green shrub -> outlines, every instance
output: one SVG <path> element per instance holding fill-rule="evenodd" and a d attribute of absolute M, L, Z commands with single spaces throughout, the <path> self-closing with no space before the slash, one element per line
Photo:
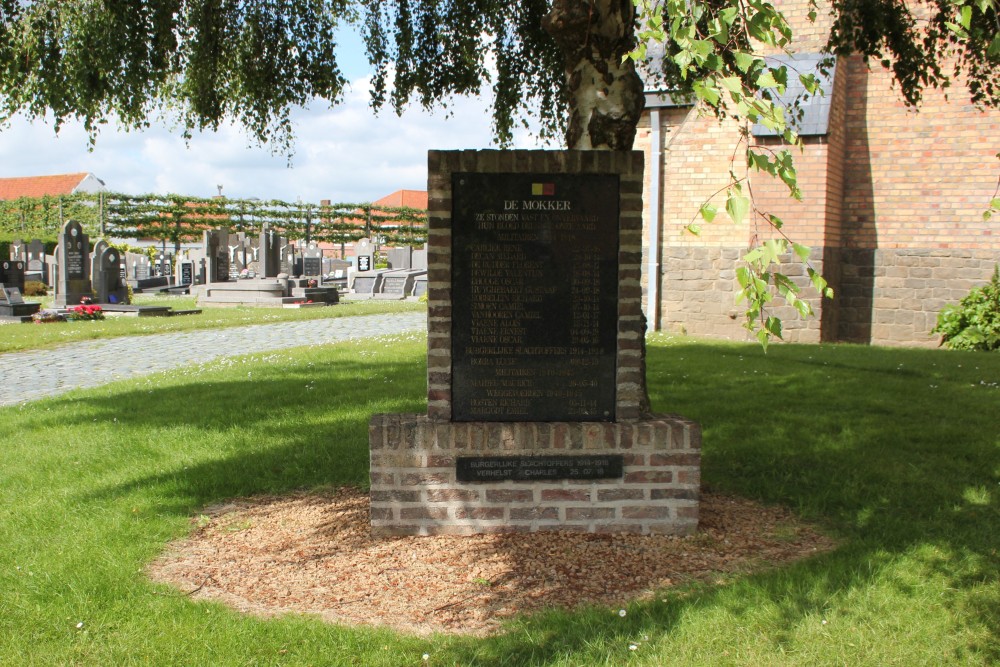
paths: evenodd
<path fill-rule="evenodd" d="M 990 282 L 981 287 L 973 288 L 970 293 L 961 299 L 959 305 L 948 305 L 941 310 L 933 332 L 943 334 L 942 344 L 952 349 L 993 351 L 1000 350 L 1000 265 L 997 264 Z"/>
<path fill-rule="evenodd" d="M 47 287 L 41 281 L 29 280 L 30 281 L 25 281 L 23 293 L 24 296 L 47 296 Z"/>

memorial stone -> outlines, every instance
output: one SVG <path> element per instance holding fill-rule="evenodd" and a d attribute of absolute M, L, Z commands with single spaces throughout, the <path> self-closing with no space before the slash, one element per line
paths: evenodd
<path fill-rule="evenodd" d="M 176 262 L 175 273 L 175 281 L 177 285 L 190 285 L 194 284 L 194 269 L 195 265 L 193 261 L 189 259 L 182 259 Z"/>
<path fill-rule="evenodd" d="M 700 479 L 700 428 L 680 416 L 651 414 L 646 396 L 641 276 L 643 158 L 640 152 L 584 151 L 433 151 L 429 154 L 427 415 L 374 415 L 369 424 L 372 534 L 376 536 L 548 530 L 688 534 L 697 529 Z"/>
<path fill-rule="evenodd" d="M 427 247 L 426 244 L 421 248 L 413 250 L 412 263 L 412 268 L 415 270 L 427 270 L 428 266 L 427 261 Z"/>
<path fill-rule="evenodd" d="M 303 253 L 303 275 L 309 277 L 317 277 L 323 275 L 323 251 L 315 242 L 311 242 Z"/>
<path fill-rule="evenodd" d="M 214 229 L 203 232 L 203 248 L 208 265 L 207 270 L 207 282 L 228 282 L 230 278 L 230 271 L 228 245 L 228 231 L 223 229 Z"/>
<path fill-rule="evenodd" d="M 11 241 L 9 249 L 10 251 L 10 260 L 27 262 L 27 247 L 22 239 L 16 239 Z"/>
<path fill-rule="evenodd" d="M 390 248 L 386 251 L 389 268 L 394 269 L 408 269 L 412 268 L 412 262 L 413 250 L 410 246 L 406 246 L 399 248 Z"/>
<path fill-rule="evenodd" d="M 362 238 L 357 243 L 355 247 L 357 272 L 366 272 L 374 270 L 374 260 L 373 247 L 369 238 Z"/>
<path fill-rule="evenodd" d="M 287 238 L 282 236 L 278 239 L 279 251 L 279 274 L 283 274 L 287 276 L 293 275 L 294 271 L 295 248 L 293 244 L 289 242 Z"/>
<path fill-rule="evenodd" d="M 25 280 L 24 276 L 25 270 L 25 262 L 11 259 L 3 261 L 0 265 L 0 283 L 9 288 L 16 288 L 23 293 Z"/>
<path fill-rule="evenodd" d="M 618 247 L 618 178 L 612 175 L 464 174 L 455 174 L 453 232 L 453 419 L 460 421 L 614 421 L 615 396 Z M 531 196 L 536 183 L 555 194 Z M 517 377 L 516 387 L 502 379 Z"/>
<path fill-rule="evenodd" d="M 50 277 L 49 261 L 45 251 L 45 245 L 38 239 L 34 239 L 27 245 L 26 273 L 31 274 L 39 274 L 39 279 L 45 282 L 49 285 L 55 285 L 56 283 L 54 279 Z"/>
<path fill-rule="evenodd" d="M 91 259 L 90 274 L 96 290 L 97 277 L 96 276 L 100 266 L 100 256 L 104 249 L 108 247 L 107 240 L 103 239 L 98 240 L 91 253 Z"/>
<path fill-rule="evenodd" d="M 95 269 L 93 276 L 94 289 L 98 303 L 117 304 L 128 304 L 128 290 L 121 276 L 122 261 L 120 251 L 105 244 L 100 253 L 99 260 L 94 263 Z"/>
<path fill-rule="evenodd" d="M 265 225 L 264 229 L 261 233 L 259 239 L 259 253 L 257 257 L 259 264 L 258 275 L 263 278 L 272 278 L 277 276 L 280 272 L 281 252 L 280 245 L 281 239 L 276 233 Z"/>
<path fill-rule="evenodd" d="M 77 305 L 83 297 L 91 297 L 92 287 L 90 279 L 89 240 L 78 222 L 71 220 L 63 225 L 57 257 L 58 275 L 54 304 L 59 307 Z"/>

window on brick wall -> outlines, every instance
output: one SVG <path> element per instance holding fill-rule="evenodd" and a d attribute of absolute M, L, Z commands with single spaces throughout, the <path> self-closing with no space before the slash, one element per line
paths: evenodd
<path fill-rule="evenodd" d="M 773 67 L 784 65 L 788 70 L 787 86 L 783 94 L 770 90 L 776 102 L 786 108 L 789 124 L 802 136 L 825 136 L 828 132 L 829 116 L 836 65 L 831 66 L 830 70 L 825 73 L 819 70 L 821 62 L 827 57 L 824 53 L 769 56 L 768 64 Z M 825 95 L 808 95 L 798 77 L 802 74 L 811 74 L 815 75 Z M 761 124 L 755 124 L 752 129 L 753 135 L 759 137 L 777 136 L 777 132 Z M 793 109 L 797 102 L 798 107 Z"/>

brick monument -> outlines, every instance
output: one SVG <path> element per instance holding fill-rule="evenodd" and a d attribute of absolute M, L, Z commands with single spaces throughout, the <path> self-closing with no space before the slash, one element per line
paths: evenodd
<path fill-rule="evenodd" d="M 375 415 L 370 422 L 372 531 L 375 536 L 551 530 L 688 534 L 697 528 L 700 481 L 700 427 L 678 416 L 650 414 L 645 389 L 644 334 L 640 279 L 643 157 L 640 152 L 572 151 L 432 151 L 429 155 L 428 330 L 428 413 Z"/>

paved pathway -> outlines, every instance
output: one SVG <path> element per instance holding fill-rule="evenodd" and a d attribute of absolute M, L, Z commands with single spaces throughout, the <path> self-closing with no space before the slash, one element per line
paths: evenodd
<path fill-rule="evenodd" d="M 216 358 L 307 345 L 331 343 L 343 340 L 426 329 L 426 314 L 421 312 L 349 317 L 118 338 L 78 342 L 44 350 L 0 354 L 0 405 L 8 405 L 59 394 L 80 387 L 92 387 L 122 379 L 209 361 Z"/>

